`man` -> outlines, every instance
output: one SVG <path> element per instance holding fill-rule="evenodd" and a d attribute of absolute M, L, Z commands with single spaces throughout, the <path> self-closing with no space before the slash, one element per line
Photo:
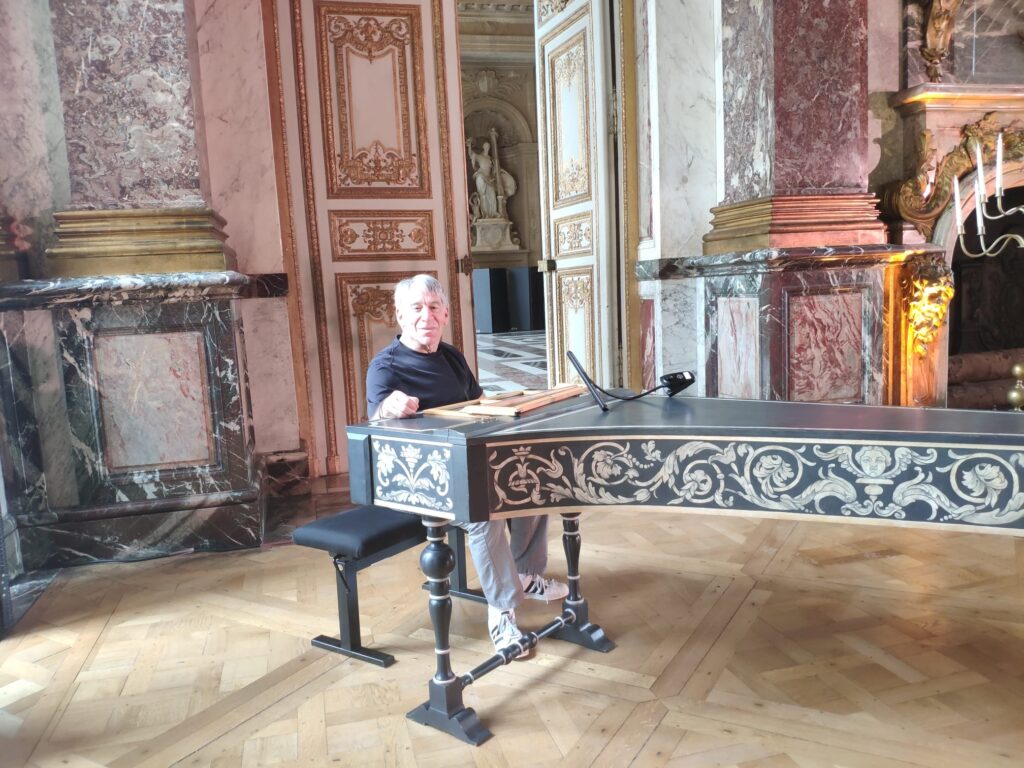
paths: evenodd
<path fill-rule="evenodd" d="M 395 311 L 401 334 L 374 357 L 369 366 L 365 383 L 370 419 L 411 417 L 419 410 L 477 398 L 483 393 L 461 351 L 440 340 L 449 319 L 448 299 L 442 285 L 430 275 L 420 274 L 397 283 L 394 295 Z M 458 524 L 466 530 L 470 550 L 488 606 L 488 628 L 496 650 L 516 643 L 523 636 L 515 622 L 515 609 L 525 597 L 547 601 L 560 600 L 569 594 L 566 584 L 542 577 L 547 563 L 547 516 L 512 519 L 510 544 L 504 522 Z"/>

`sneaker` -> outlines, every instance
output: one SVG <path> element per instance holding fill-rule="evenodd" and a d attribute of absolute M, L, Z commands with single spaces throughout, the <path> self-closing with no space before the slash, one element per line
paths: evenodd
<path fill-rule="evenodd" d="M 567 584 L 551 579 L 545 578 L 541 575 L 519 574 L 523 590 L 527 598 L 548 602 L 565 599 L 569 593 Z"/>
<path fill-rule="evenodd" d="M 523 639 L 523 635 L 516 624 L 514 610 L 498 611 L 488 606 L 488 622 L 491 639 L 496 651 L 500 651 L 506 647 L 519 644 Z M 530 653 L 530 648 L 524 648 L 513 657 L 518 660 L 527 658 Z"/>

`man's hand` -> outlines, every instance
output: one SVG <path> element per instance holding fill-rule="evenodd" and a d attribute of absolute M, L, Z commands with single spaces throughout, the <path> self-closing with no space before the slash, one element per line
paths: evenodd
<path fill-rule="evenodd" d="M 403 418 L 414 415 L 417 411 L 419 407 L 419 399 L 415 397 L 411 397 L 400 391 L 395 390 L 386 398 L 382 402 L 376 414 L 376 418 Z"/>

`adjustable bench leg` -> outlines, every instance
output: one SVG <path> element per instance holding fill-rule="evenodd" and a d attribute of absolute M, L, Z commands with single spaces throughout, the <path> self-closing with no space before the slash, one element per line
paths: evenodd
<path fill-rule="evenodd" d="M 387 667 L 394 663 L 395 659 L 392 655 L 364 647 L 361 643 L 359 612 L 357 570 L 352 563 L 340 557 L 335 557 L 336 578 L 340 633 L 338 639 L 320 634 L 311 641 L 313 646 L 336 652 L 383 667 Z"/>

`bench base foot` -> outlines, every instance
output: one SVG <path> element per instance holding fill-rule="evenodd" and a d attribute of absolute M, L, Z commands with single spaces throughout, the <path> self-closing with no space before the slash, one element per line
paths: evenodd
<path fill-rule="evenodd" d="M 395 659 L 392 655 L 364 647 L 352 648 L 343 646 L 338 639 L 324 635 L 320 635 L 312 639 L 311 644 L 316 647 L 346 655 L 382 667 L 388 667 L 395 663 Z"/>

